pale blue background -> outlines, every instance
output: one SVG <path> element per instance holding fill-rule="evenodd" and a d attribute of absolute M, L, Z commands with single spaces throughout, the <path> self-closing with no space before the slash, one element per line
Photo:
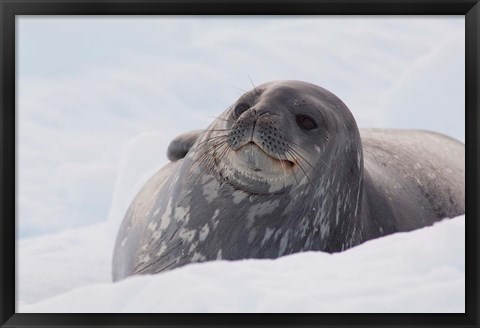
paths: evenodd
<path fill-rule="evenodd" d="M 34 236 L 110 219 L 116 227 L 132 197 L 148 176 L 166 162 L 165 151 L 169 140 L 182 131 L 204 128 L 242 93 L 239 89 L 249 90 L 252 86 L 249 77 L 257 84 L 276 79 L 298 79 L 317 84 L 332 91 L 348 105 L 361 127 L 417 128 L 438 131 L 464 141 L 464 16 L 412 17 L 205 17 L 154 16 L 144 17 L 50 17 L 17 16 L 17 170 L 17 217 L 19 237 Z"/>

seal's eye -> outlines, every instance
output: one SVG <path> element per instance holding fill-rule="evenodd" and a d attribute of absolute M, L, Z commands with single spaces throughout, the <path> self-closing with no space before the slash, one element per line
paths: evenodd
<path fill-rule="evenodd" d="M 305 115 L 296 115 L 296 119 L 297 123 L 302 129 L 307 130 L 311 130 L 316 128 L 317 126 L 316 122 L 315 121 L 312 117 Z"/>
<path fill-rule="evenodd" d="M 251 107 L 247 104 L 245 103 L 239 103 L 235 108 L 235 113 L 236 117 L 238 117 L 244 112 L 250 108 Z"/>

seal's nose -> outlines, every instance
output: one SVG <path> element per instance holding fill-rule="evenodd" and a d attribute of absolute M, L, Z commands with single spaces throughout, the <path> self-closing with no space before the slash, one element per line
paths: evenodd
<path fill-rule="evenodd" d="M 278 114 L 273 111 L 268 109 L 253 109 L 255 112 L 257 118 L 264 115 L 276 115 Z"/>

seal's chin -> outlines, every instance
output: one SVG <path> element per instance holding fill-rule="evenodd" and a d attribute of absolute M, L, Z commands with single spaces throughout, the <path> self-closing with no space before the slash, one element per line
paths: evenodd
<path fill-rule="evenodd" d="M 256 172 L 267 176 L 281 174 L 288 174 L 295 164 L 291 161 L 274 157 L 268 154 L 259 146 L 255 142 L 251 142 L 238 149 L 235 153 L 238 160 L 238 164 L 246 170 Z"/>
<path fill-rule="evenodd" d="M 249 143 L 237 149 L 227 152 L 218 166 L 223 180 L 237 188 L 246 192 L 256 194 L 264 194 L 279 193 L 283 192 L 294 183 L 293 172 L 296 168 L 293 162 L 273 157 L 268 154 L 255 143 Z"/>

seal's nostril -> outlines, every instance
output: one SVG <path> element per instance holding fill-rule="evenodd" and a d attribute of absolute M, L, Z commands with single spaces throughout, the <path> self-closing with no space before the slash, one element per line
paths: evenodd
<path fill-rule="evenodd" d="M 276 113 L 270 110 L 264 110 L 262 109 L 258 110 L 259 109 L 255 110 L 257 114 L 257 118 L 258 117 L 265 115 L 277 115 Z"/>

